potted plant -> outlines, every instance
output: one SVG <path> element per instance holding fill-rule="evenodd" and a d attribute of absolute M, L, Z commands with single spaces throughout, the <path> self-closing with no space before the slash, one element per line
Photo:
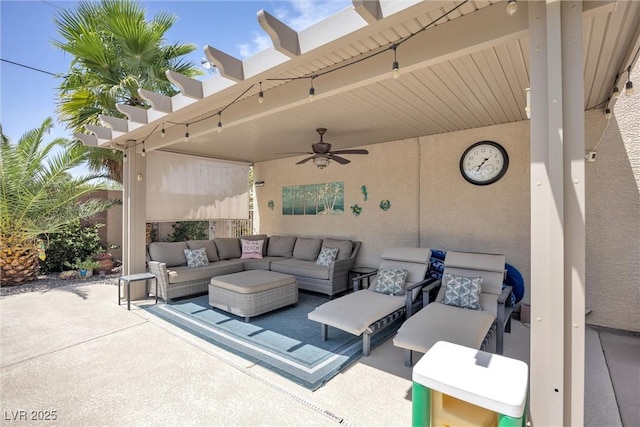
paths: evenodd
<path fill-rule="evenodd" d="M 108 252 L 101 248 L 101 250 L 92 256 L 92 259 L 98 263 L 98 267 L 94 268 L 96 273 L 102 273 L 100 272 L 110 273 L 114 266 L 114 263 L 112 254 Z"/>
<path fill-rule="evenodd" d="M 90 278 L 93 274 L 93 270 L 99 268 L 100 264 L 99 262 L 94 260 L 90 257 L 88 257 L 84 260 L 79 259 L 78 257 L 72 267 L 76 269 L 80 278 Z"/>

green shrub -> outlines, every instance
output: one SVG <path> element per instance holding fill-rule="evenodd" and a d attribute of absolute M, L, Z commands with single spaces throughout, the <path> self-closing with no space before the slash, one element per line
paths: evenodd
<path fill-rule="evenodd" d="M 181 242 L 189 240 L 203 240 L 208 239 L 208 221 L 185 221 L 181 222 L 176 222 L 173 226 L 174 232 L 167 237 L 168 241 L 173 242 Z"/>
<path fill-rule="evenodd" d="M 51 272 L 63 271 L 69 269 L 69 263 L 73 264 L 77 258 L 84 259 L 101 250 L 100 239 L 98 234 L 98 230 L 104 224 L 98 224 L 87 226 L 82 226 L 79 221 L 75 222 L 66 226 L 62 232 L 49 235 L 49 240 L 46 252 L 46 260 L 40 262 L 40 271 L 45 274 Z"/>

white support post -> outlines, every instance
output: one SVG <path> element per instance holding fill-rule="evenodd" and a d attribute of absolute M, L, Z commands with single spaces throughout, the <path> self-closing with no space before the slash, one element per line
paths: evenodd
<path fill-rule="evenodd" d="M 532 313 L 531 334 L 531 371 L 530 406 L 533 425 L 581 425 L 583 420 L 584 376 L 584 364 L 584 246 L 585 239 L 584 210 L 584 103 L 582 52 L 582 1 L 564 2 L 548 0 L 544 2 L 529 2 L 529 16 L 531 71 L 531 306 Z"/>
<path fill-rule="evenodd" d="M 123 163 L 123 268 L 122 274 L 127 275 L 146 272 L 146 158 L 136 153 L 136 147 L 132 145 L 125 150 L 127 158 Z M 131 286 L 131 300 L 144 299 L 146 291 L 144 282 L 133 282 Z"/>
<path fill-rule="evenodd" d="M 585 185 L 585 136 L 583 52 L 583 14 L 581 1 L 563 1 L 561 10 L 562 22 L 562 43 L 564 143 L 565 261 L 565 317 L 564 322 L 565 356 L 565 426 L 584 426 L 585 329 L 585 276 L 586 264 Z"/>

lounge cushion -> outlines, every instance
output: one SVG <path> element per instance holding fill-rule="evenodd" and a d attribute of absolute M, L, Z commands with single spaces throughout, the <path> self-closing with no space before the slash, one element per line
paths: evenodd
<path fill-rule="evenodd" d="M 215 244 L 218 250 L 218 255 L 221 260 L 226 260 L 234 258 L 240 258 L 242 254 L 240 244 L 239 238 L 214 238 Z"/>
<path fill-rule="evenodd" d="M 198 249 L 184 249 L 185 256 L 187 260 L 187 267 L 192 268 L 202 267 L 208 265 L 209 263 L 207 256 L 206 248 L 200 248 Z"/>
<path fill-rule="evenodd" d="M 207 253 L 208 261 L 213 262 L 219 261 L 217 250 L 214 240 L 192 240 L 187 242 L 189 249 L 194 249 L 205 248 Z"/>
<path fill-rule="evenodd" d="M 338 328 L 354 335 L 360 335 L 368 329 L 373 323 L 398 310 L 405 306 L 405 297 L 399 296 L 392 296 L 374 292 L 369 290 L 360 290 L 330 301 L 320 306 L 307 315 L 310 320 Z"/>
<path fill-rule="evenodd" d="M 302 238 L 298 237 L 296 241 L 293 251 L 293 258 L 300 260 L 311 261 L 316 261 L 321 249 L 322 243 L 322 239 L 316 238 Z"/>
<path fill-rule="evenodd" d="M 245 270 L 270 270 L 271 262 L 283 260 L 286 258 L 280 257 L 267 257 L 269 256 L 258 259 L 238 259 L 243 265 Z"/>
<path fill-rule="evenodd" d="M 326 247 L 337 248 L 339 249 L 338 254 L 336 260 L 340 260 L 349 258 L 352 252 L 353 248 L 353 242 L 350 240 L 343 240 L 339 239 L 325 238 L 322 242 L 322 247 Z"/>
<path fill-rule="evenodd" d="M 269 238 L 269 242 L 267 250 L 267 255 L 276 257 L 293 258 L 293 250 L 296 240 L 296 236 L 272 236 Z"/>
<path fill-rule="evenodd" d="M 305 261 L 294 259 L 286 259 L 281 261 L 275 261 L 271 263 L 271 271 L 275 271 L 298 276 L 302 276 L 314 279 L 322 279 L 326 280 L 329 279 L 330 271 L 330 267 L 319 266 L 314 262 Z"/>
<path fill-rule="evenodd" d="M 255 270 L 238 273 L 218 276 L 211 279 L 211 285 L 234 292 L 242 294 L 251 294 L 277 288 L 296 283 L 295 277 L 285 274 L 269 271 L 260 272 Z"/>
<path fill-rule="evenodd" d="M 184 253 L 184 249 L 188 249 L 186 242 L 153 242 L 149 244 L 149 255 L 152 261 L 155 261 L 165 263 L 167 267 L 183 266 L 187 266 L 187 260 Z"/>
<path fill-rule="evenodd" d="M 475 349 L 480 348 L 488 331 L 495 320 L 495 316 L 485 311 L 467 310 L 438 303 L 431 303 L 410 318 L 401 326 L 393 340 L 395 346 L 423 353 L 427 352 L 437 341 L 447 341 Z M 428 324 L 424 322 L 428 318 Z"/>

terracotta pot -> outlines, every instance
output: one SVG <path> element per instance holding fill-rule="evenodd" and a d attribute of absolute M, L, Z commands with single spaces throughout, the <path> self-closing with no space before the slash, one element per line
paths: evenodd
<path fill-rule="evenodd" d="M 99 272 L 103 271 L 108 273 L 113 269 L 114 265 L 111 254 L 102 253 L 94 256 L 93 257 L 94 260 L 99 262 L 100 266 L 93 271 Z"/>

